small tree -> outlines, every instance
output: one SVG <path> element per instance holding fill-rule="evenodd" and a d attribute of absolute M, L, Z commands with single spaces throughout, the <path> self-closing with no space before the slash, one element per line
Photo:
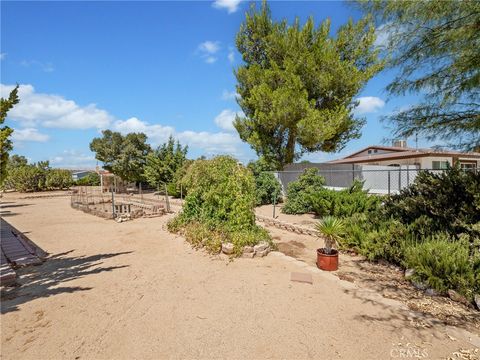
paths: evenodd
<path fill-rule="evenodd" d="M 14 130 L 6 126 L 2 126 L 0 129 L 0 184 L 2 184 L 7 175 L 7 165 L 9 156 L 9 152 L 13 149 L 13 145 L 10 137 L 13 131 Z M 17 85 L 10 93 L 8 99 L 0 98 L 0 125 L 2 125 L 6 119 L 8 111 L 12 109 L 14 105 L 18 104 L 19 100 L 18 95 L 18 90 L 19 86 Z"/>
<path fill-rule="evenodd" d="M 345 225 L 343 220 L 337 218 L 332 216 L 326 216 L 316 224 L 316 230 L 323 236 L 325 245 L 325 254 L 329 255 L 332 254 L 332 250 L 342 239 L 345 233 Z"/>
<path fill-rule="evenodd" d="M 146 143 L 147 137 L 144 133 L 130 133 L 124 136 L 120 133 L 109 130 L 103 130 L 101 138 L 94 138 L 90 144 L 90 149 L 96 153 L 96 159 L 103 162 L 104 168 L 112 172 L 123 180 L 133 182 L 138 182 L 143 180 L 144 167 L 146 163 L 147 154 L 151 151 L 151 147 Z"/>
<path fill-rule="evenodd" d="M 149 153 L 146 158 L 146 165 L 144 171 L 145 178 L 150 185 L 155 186 L 161 183 L 169 184 L 174 180 L 174 176 L 177 170 L 182 167 L 186 159 L 186 155 L 188 150 L 188 146 L 182 147 L 178 140 L 175 144 L 175 140 L 171 135 L 168 141 L 159 147 L 154 151 Z"/>

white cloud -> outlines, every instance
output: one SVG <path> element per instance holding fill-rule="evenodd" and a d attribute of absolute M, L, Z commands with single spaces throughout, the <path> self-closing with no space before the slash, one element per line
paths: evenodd
<path fill-rule="evenodd" d="M 217 58 L 213 56 L 208 56 L 205 58 L 205 62 L 209 64 L 212 64 L 217 61 Z"/>
<path fill-rule="evenodd" d="M 202 131 L 203 132 L 189 131 L 176 132 L 173 127 L 147 123 L 136 118 L 131 118 L 124 121 L 116 121 L 114 125 L 114 130 L 118 131 L 124 134 L 131 132 L 144 132 L 148 137 L 150 142 L 153 146 L 157 146 L 167 141 L 168 137 L 171 135 L 180 140 L 181 143 L 187 145 L 191 148 L 196 148 L 200 149 L 207 155 L 211 155 L 225 153 L 236 155 L 240 154 L 239 146 L 241 142 L 240 138 L 236 135 L 225 132 L 214 133 Z"/>
<path fill-rule="evenodd" d="M 198 47 L 200 51 L 210 54 L 214 54 L 218 52 L 220 49 L 220 43 L 217 41 L 206 41 L 202 43 Z"/>
<path fill-rule="evenodd" d="M 47 72 L 52 72 L 55 70 L 53 64 L 49 62 L 46 63 L 35 60 L 24 60 L 20 62 L 20 66 L 21 65 L 25 67 L 37 67 L 41 69 L 42 71 Z"/>
<path fill-rule="evenodd" d="M 76 169 L 94 169 L 96 164 L 96 160 L 93 154 L 86 154 L 80 151 L 76 150 L 66 150 L 61 153 L 49 159 L 51 166 L 59 168 Z"/>
<path fill-rule="evenodd" d="M 217 125 L 218 126 L 222 129 L 229 131 L 235 131 L 235 129 L 233 125 L 233 121 L 235 120 L 237 114 L 240 115 L 240 113 L 238 113 L 229 109 L 224 109 L 226 110 L 222 110 L 220 114 L 216 116 L 214 120 Z"/>
<path fill-rule="evenodd" d="M 148 136 L 149 142 L 154 145 L 158 145 L 166 142 L 170 135 L 174 135 L 175 131 L 174 127 L 167 126 L 163 126 L 159 124 L 153 124 L 151 125 L 138 119 L 138 118 L 133 117 L 123 121 L 119 120 L 114 123 L 114 130 L 118 131 L 123 134 L 126 134 L 132 132 L 140 132 L 144 133 Z"/>
<path fill-rule="evenodd" d="M 186 131 L 185 131 L 177 134 L 176 136 L 181 142 L 186 144 L 190 147 L 199 148 L 203 150 L 207 155 L 211 155 L 225 153 L 233 155 L 238 155 L 239 151 L 238 147 L 241 143 L 239 137 L 230 133 L 221 132 L 217 133 Z"/>
<path fill-rule="evenodd" d="M 5 53 L 0 53 L 0 60 L 4 60 L 5 59 L 7 54 Z"/>
<path fill-rule="evenodd" d="M 32 85 L 20 85 L 18 94 L 21 101 L 8 113 L 9 118 L 20 122 L 23 126 L 30 127 L 34 127 L 39 125 L 52 128 L 79 129 L 84 129 L 93 128 L 102 129 L 107 128 L 114 118 L 107 111 L 97 108 L 95 104 L 90 104 L 86 106 L 80 106 L 73 101 L 57 95 L 37 93 Z M 0 84 L 0 93 L 2 97 L 7 97 L 10 92 L 14 87 L 13 85 L 6 85 Z"/>
<path fill-rule="evenodd" d="M 164 143 L 171 134 L 185 144 L 202 151 L 206 155 L 213 155 L 223 153 L 231 154 L 239 158 L 243 157 L 242 143 L 237 134 L 230 131 L 234 130 L 232 123 L 236 113 L 231 110 L 223 110 L 214 120 L 221 129 L 229 131 L 211 132 L 201 131 L 176 131 L 174 127 L 157 124 L 150 124 L 135 117 L 129 118 L 125 120 L 117 119 L 106 111 L 98 108 L 93 104 L 81 107 L 73 101 L 57 95 L 37 93 L 32 85 L 21 85 L 19 89 L 20 102 L 9 112 L 9 119 L 19 123 L 23 128 L 14 131 L 14 140 L 20 144 L 24 141 L 49 141 L 49 136 L 38 131 L 37 126 L 57 128 L 79 129 L 96 128 L 100 130 L 110 128 L 123 134 L 131 132 L 143 132 L 148 136 L 149 142 L 154 146 Z M 50 161 L 57 166 L 79 168 L 94 165 L 94 157 L 80 153 L 66 152 L 53 157 Z M 14 86 L 0 84 L 0 95 L 6 98 Z"/>
<path fill-rule="evenodd" d="M 376 112 L 380 109 L 385 105 L 385 102 L 381 99 L 377 97 L 374 97 L 369 96 L 365 97 L 360 97 L 356 99 L 359 103 L 359 105 L 353 110 L 357 114 L 361 114 L 372 113 Z"/>
<path fill-rule="evenodd" d="M 49 140 L 49 136 L 47 134 L 43 134 L 38 131 L 38 129 L 34 128 L 26 128 L 24 129 L 14 129 L 14 131 L 12 134 L 12 140 L 15 142 L 26 142 L 24 141 L 33 142 L 45 142 Z"/>
<path fill-rule="evenodd" d="M 239 94 L 234 91 L 232 91 L 224 90 L 222 93 L 222 100 L 233 100 L 238 98 L 239 96 Z"/>
<path fill-rule="evenodd" d="M 228 13 L 233 13 L 237 11 L 241 0 L 215 0 L 212 5 L 214 7 L 220 9 L 227 9 Z"/>
<path fill-rule="evenodd" d="M 229 50 L 227 57 L 230 63 L 233 63 L 235 60 L 235 55 L 234 51 L 232 47 L 230 47 Z"/>
<path fill-rule="evenodd" d="M 212 64 L 217 61 L 217 57 L 214 55 L 217 54 L 221 47 L 220 46 L 220 42 L 216 41 L 205 41 L 199 45 L 197 50 L 199 51 L 200 55 L 205 61 L 207 63 Z"/>

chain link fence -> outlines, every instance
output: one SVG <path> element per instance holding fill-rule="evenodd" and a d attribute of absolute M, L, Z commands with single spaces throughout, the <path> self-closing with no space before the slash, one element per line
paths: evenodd
<path fill-rule="evenodd" d="M 331 168 L 322 169 L 318 167 L 318 174 L 325 178 L 325 187 L 337 190 L 348 188 L 357 180 L 364 183 L 364 189 L 373 194 L 396 194 L 413 183 L 418 175 L 422 172 L 441 173 L 446 170 L 420 169 L 414 166 L 407 166 L 395 167 L 368 165 L 341 169 Z M 282 186 L 283 193 L 286 194 L 288 184 L 293 181 L 297 180 L 300 175 L 305 171 L 303 170 L 283 171 L 274 172 L 274 174 Z M 477 171 L 475 168 L 467 171 Z"/>

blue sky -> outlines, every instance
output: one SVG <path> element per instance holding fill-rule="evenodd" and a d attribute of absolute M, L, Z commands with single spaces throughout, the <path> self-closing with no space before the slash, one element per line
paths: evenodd
<path fill-rule="evenodd" d="M 14 153 L 24 155 L 32 161 L 49 159 L 53 167 L 92 168 L 97 163 L 89 149 L 89 142 L 103 129 L 108 128 L 122 132 L 143 131 L 149 136 L 149 142 L 154 146 L 162 143 L 172 134 L 188 145 L 190 157 L 228 153 L 245 162 L 257 157 L 247 144 L 241 142 L 230 122 L 239 108 L 235 101 L 235 78 L 232 70 L 242 62 L 235 48 L 235 36 L 249 6 L 248 2 L 233 0 L 218 1 L 144 2 L 1 2 L 1 94 L 4 98 L 15 83 L 21 84 L 21 103 L 8 115 L 7 124 L 14 129 Z M 391 73 L 383 72 L 370 81 L 359 95 L 361 106 L 357 113 L 368 120 L 361 139 L 351 141 L 341 153 L 333 154 L 316 153 L 303 157 L 313 161 L 322 161 L 339 157 L 368 145 L 381 143 L 391 133 L 378 118 L 398 108 L 411 105 L 413 98 L 388 99 L 384 89 L 391 78 Z M 351 17 L 358 19 L 361 15 L 355 8 L 341 1 L 316 1 L 304 2 L 270 1 L 273 18 L 293 21 L 296 15 L 303 21 L 312 14 L 317 23 L 328 17 L 332 22 L 333 31 Z"/>

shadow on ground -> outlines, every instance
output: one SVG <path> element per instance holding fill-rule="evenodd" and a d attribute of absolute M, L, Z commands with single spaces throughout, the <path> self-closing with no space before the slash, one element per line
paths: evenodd
<path fill-rule="evenodd" d="M 49 257 L 42 265 L 18 269 L 17 272 L 18 285 L 15 287 L 7 287 L 2 289 L 1 294 L 1 314 L 19 310 L 17 306 L 39 298 L 44 298 L 64 293 L 71 293 L 79 291 L 86 291 L 92 289 L 91 287 L 69 286 L 59 286 L 69 281 L 107 271 L 111 271 L 129 266 L 127 265 L 104 267 L 100 266 L 103 260 L 117 256 L 132 253 L 130 252 L 124 252 L 74 257 L 68 256 L 73 250 L 66 252 L 57 254 Z"/>
<path fill-rule="evenodd" d="M 3 210 L 6 209 L 15 208 L 19 207 L 30 206 L 33 204 L 18 204 L 10 202 L 5 202 L 0 205 L 0 216 L 3 217 L 8 217 L 17 215 L 19 213 L 14 212 L 10 210 Z"/>

